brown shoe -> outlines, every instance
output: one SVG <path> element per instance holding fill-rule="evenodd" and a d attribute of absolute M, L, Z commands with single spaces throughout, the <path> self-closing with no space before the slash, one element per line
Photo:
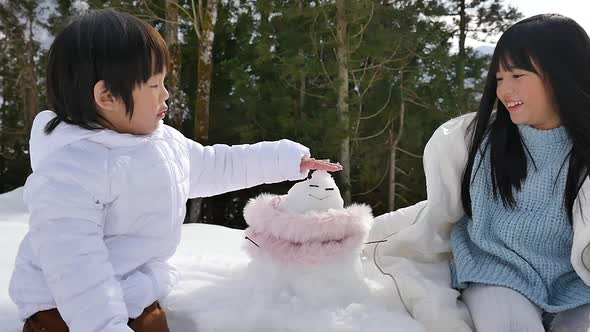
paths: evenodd
<path fill-rule="evenodd" d="M 170 332 L 168 326 L 166 316 L 164 311 L 161 307 L 157 301 L 145 309 L 141 315 L 135 319 L 130 319 L 129 326 L 136 332 Z"/>
<path fill-rule="evenodd" d="M 160 306 L 158 302 L 156 302 L 146 308 L 140 316 L 135 319 L 130 319 L 128 324 L 134 332 L 170 332 L 168 327 L 165 313 Z M 69 329 L 56 308 L 51 310 L 41 311 L 36 313 L 26 320 L 23 327 L 23 332 L 69 332 Z"/>
<path fill-rule="evenodd" d="M 50 310 L 41 311 L 36 313 L 26 320 L 23 328 L 23 332 L 70 332 L 66 324 L 59 313 L 57 309 L 52 309 Z"/>

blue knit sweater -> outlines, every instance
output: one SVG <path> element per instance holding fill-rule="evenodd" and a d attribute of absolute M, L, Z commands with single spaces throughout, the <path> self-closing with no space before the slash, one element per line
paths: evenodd
<path fill-rule="evenodd" d="M 567 157 L 571 144 L 564 127 L 551 130 L 538 130 L 528 126 L 519 126 L 519 131 L 531 155 L 528 159 L 528 174 L 519 192 L 515 191 L 516 209 L 505 208 L 500 198 L 493 199 L 490 172 L 489 148 L 485 156 L 476 156 L 470 192 L 472 203 L 472 219 L 466 216 L 454 227 L 451 238 L 454 260 L 451 265 L 454 288 L 465 288 L 471 282 L 508 287 L 517 291 L 548 312 L 558 312 L 590 303 L 590 287 L 586 286 L 573 269 L 570 260 L 571 249 L 573 241 L 573 231 L 564 206 L 564 195 L 568 166 Z M 481 167 L 476 174 L 475 169 L 481 159 Z"/>

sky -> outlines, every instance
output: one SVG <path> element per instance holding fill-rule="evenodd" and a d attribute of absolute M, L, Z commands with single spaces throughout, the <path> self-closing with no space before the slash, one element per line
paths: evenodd
<path fill-rule="evenodd" d="M 525 18 L 539 14 L 550 13 L 558 13 L 573 19 L 584 28 L 590 36 L 590 0 L 504 0 L 505 3 L 515 7 L 523 14 Z M 500 36 L 499 35 L 494 38 L 489 39 L 494 43 L 485 43 L 473 40 L 468 40 L 467 44 L 472 47 L 489 46 L 493 47 L 495 43 Z M 484 52 L 490 52 L 491 51 L 488 47 Z M 454 49 L 456 50 L 457 46 L 455 45 Z"/>
<path fill-rule="evenodd" d="M 578 23 L 590 34 L 590 0 L 504 0 L 509 4 L 517 8 L 527 17 L 544 13 L 557 13 L 572 18 Z"/>

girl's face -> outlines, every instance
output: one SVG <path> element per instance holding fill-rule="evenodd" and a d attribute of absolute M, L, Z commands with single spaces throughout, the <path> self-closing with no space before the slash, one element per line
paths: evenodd
<path fill-rule="evenodd" d="M 546 130 L 556 128 L 560 126 L 560 118 L 553 100 L 551 90 L 542 78 L 536 73 L 517 68 L 505 68 L 501 65 L 499 70 L 496 74 L 497 86 L 496 92 L 498 100 L 505 106 L 509 113 L 513 123 L 528 125 L 538 129 Z"/>
<path fill-rule="evenodd" d="M 148 135 L 155 131 L 159 126 L 161 121 L 165 116 L 168 108 L 165 102 L 170 96 L 164 85 L 164 80 L 167 72 L 156 74 L 149 78 L 146 83 L 142 83 L 134 88 L 132 95 L 134 106 L 133 111 L 133 115 L 130 119 L 125 110 L 125 103 L 121 100 L 118 101 L 114 112 L 104 112 L 104 116 L 108 121 L 107 127 L 121 133 L 128 133 L 136 135 Z"/>

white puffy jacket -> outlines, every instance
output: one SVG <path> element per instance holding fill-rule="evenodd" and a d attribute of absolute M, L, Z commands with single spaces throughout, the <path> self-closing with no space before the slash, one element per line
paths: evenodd
<path fill-rule="evenodd" d="M 46 110 L 36 117 L 31 133 L 30 152 L 33 171 L 25 183 L 24 198 L 31 214 L 29 231 L 19 249 L 9 291 L 23 320 L 38 311 L 57 308 L 72 332 L 130 332 L 127 321 L 140 315 L 145 307 L 168 294 L 178 278 L 177 272 L 167 262 L 179 244 L 181 227 L 185 214 L 185 204 L 188 198 L 209 196 L 261 184 L 300 179 L 307 175 L 299 171 L 301 158 L 309 155 L 309 150 L 301 145 L 287 140 L 235 146 L 217 145 L 205 147 L 185 137 L 173 128 L 162 125 L 150 136 L 135 136 L 107 130 L 92 131 L 62 123 L 48 136 L 43 131 L 45 124 L 56 115 Z"/>

